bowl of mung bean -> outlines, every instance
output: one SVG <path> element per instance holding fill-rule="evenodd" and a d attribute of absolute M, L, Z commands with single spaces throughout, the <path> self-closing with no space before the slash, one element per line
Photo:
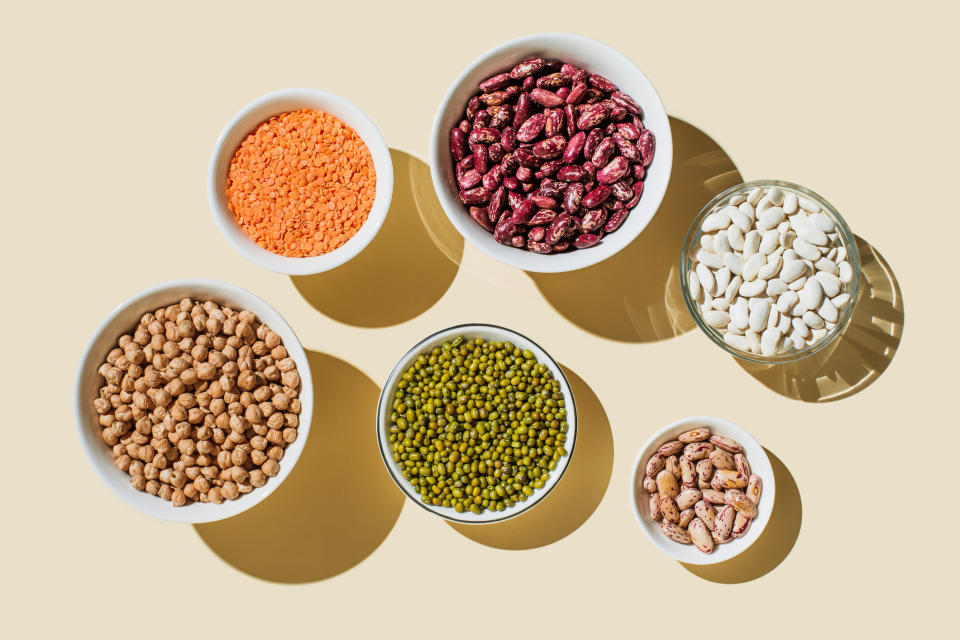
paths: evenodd
<path fill-rule="evenodd" d="M 148 515 L 170 521 L 196 523 L 222 520 L 247 510 L 268 497 L 288 477 L 301 454 L 310 429 L 313 400 L 312 378 L 306 354 L 292 329 L 268 303 L 244 289 L 220 281 L 193 279 L 162 283 L 139 292 L 115 308 L 93 334 L 82 355 L 75 380 L 74 406 L 78 435 L 89 462 L 105 485 L 124 502 Z"/>
<path fill-rule="evenodd" d="M 494 523 L 512 518 L 538 505 L 555 487 L 568 467 L 576 441 L 577 416 L 574 398 L 561 366 L 542 348 L 524 335 L 496 325 L 464 324 L 437 331 L 412 347 L 395 366 L 382 389 L 378 406 L 377 435 L 382 458 L 395 484 L 417 505 L 448 520 L 468 524 Z"/>

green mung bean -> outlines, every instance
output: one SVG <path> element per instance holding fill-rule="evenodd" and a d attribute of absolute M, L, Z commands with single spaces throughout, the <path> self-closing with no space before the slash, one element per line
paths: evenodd
<path fill-rule="evenodd" d="M 388 435 L 393 458 L 424 503 L 452 508 L 459 512 L 503 511 L 533 495 L 535 489 L 542 488 L 562 457 L 566 456 L 567 413 L 561 387 L 547 366 L 537 361 L 532 351 L 521 349 L 509 342 L 492 342 L 460 336 L 418 356 L 410 367 L 400 375 L 394 395 Z"/>

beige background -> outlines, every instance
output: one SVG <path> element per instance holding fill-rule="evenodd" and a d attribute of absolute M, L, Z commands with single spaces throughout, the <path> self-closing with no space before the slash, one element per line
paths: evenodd
<path fill-rule="evenodd" d="M 413 4 L 236 2 L 98 6 L 33 2 L 2 10 L 0 45 L 3 62 L 2 207 L 3 220 L 5 468 L 0 612 L 16 638 L 85 629 L 117 637 L 188 635 L 378 637 L 633 636 L 682 630 L 701 600 L 731 608 L 727 632 L 799 637 L 818 632 L 889 636 L 909 631 L 947 631 L 956 593 L 956 426 L 956 198 L 957 150 L 956 13 L 947 2 L 873 3 L 610 3 L 553 1 L 548 3 Z M 309 348 L 320 405 L 306 453 L 288 483 L 258 509 L 227 523 L 198 528 L 150 520 L 115 499 L 89 469 L 74 432 L 71 399 L 76 362 L 89 335 L 110 309 L 135 292 L 162 280 L 209 276 L 241 285 L 271 301 Z M 433 113 L 446 87 L 472 58 L 505 39 L 543 30 L 571 30 L 603 40 L 635 60 L 656 85 L 674 121 L 676 158 L 671 189 L 653 225 L 619 257 L 586 272 L 542 279 L 499 265 L 463 243 L 436 208 L 425 160 Z M 402 500 L 382 469 L 371 432 L 375 396 L 395 360 L 416 340 L 443 326 L 468 321 L 501 322 L 535 338 L 572 372 L 583 429 L 569 475 L 539 510 L 497 529 L 453 527 Z M 830 199 L 864 241 L 870 286 L 846 341 L 830 356 L 787 371 L 747 371 L 696 331 L 680 307 L 673 265 L 689 216 L 738 174 L 745 179 L 777 176 L 807 185 Z M 319 87 L 344 95 L 371 114 L 394 149 L 398 186 L 387 224 L 367 253 L 335 273 L 292 281 L 244 262 L 219 235 L 207 210 L 204 181 L 209 152 L 221 127 L 243 104 L 268 91 L 291 86 Z M 629 476 L 637 450 L 655 428 L 698 412 L 725 416 L 749 430 L 775 455 L 779 499 L 769 531 L 746 558 L 711 570 L 689 570 L 659 553 L 643 536 L 629 507 Z"/>

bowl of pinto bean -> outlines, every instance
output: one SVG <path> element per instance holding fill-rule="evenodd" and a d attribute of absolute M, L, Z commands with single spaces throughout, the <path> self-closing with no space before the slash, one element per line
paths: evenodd
<path fill-rule="evenodd" d="M 632 61 L 607 45 L 580 35 L 555 33 L 531 35 L 507 42 L 481 55 L 455 81 L 442 100 L 434 120 L 430 151 L 433 182 L 444 211 L 461 234 L 485 253 L 503 263 L 532 272 L 564 272 L 591 266 L 619 252 L 639 235 L 654 216 L 665 194 L 672 165 L 672 140 L 667 113 L 653 85 Z"/>

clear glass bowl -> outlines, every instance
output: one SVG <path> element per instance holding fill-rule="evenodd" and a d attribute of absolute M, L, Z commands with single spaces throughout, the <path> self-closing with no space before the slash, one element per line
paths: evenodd
<path fill-rule="evenodd" d="M 722 192 L 705 205 L 693 221 L 688 231 L 681 250 L 681 285 L 684 301 L 697 326 L 716 344 L 735 357 L 757 363 L 766 364 L 794 362 L 818 352 L 836 340 L 846 329 L 855 308 L 861 288 L 861 274 L 860 259 L 855 237 L 836 209 L 820 195 L 802 186 L 784 181 L 767 179 L 748 182 L 734 186 Z M 768 189 L 775 186 L 783 190 L 814 201 L 821 206 L 821 211 L 832 219 L 839 234 L 839 239 L 847 254 L 847 260 L 852 268 L 853 277 L 846 290 L 851 299 L 838 315 L 836 326 L 818 341 L 798 349 L 791 347 L 788 351 L 772 356 L 765 356 L 747 351 L 741 351 L 725 341 L 721 332 L 704 321 L 699 303 L 691 296 L 687 274 L 694 269 L 694 257 L 700 246 L 700 240 L 703 233 L 701 229 L 705 217 L 720 206 L 724 206 L 735 196 L 747 193 L 757 187 Z"/>

